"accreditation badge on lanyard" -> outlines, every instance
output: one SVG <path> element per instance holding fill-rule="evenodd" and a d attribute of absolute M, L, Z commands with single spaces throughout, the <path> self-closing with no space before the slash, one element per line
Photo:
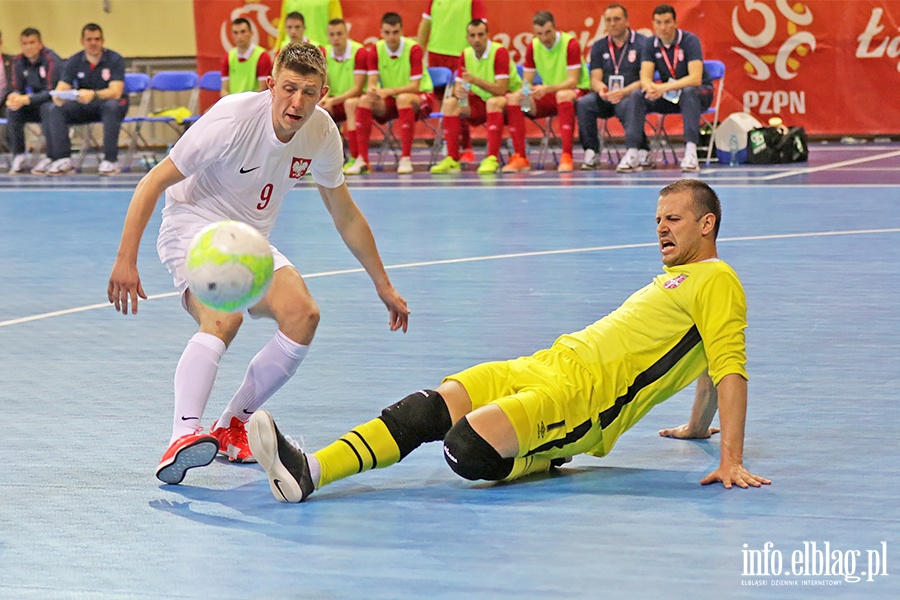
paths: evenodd
<path fill-rule="evenodd" d="M 614 68 L 614 75 L 610 75 L 608 81 L 608 88 L 610 92 L 618 91 L 625 88 L 624 75 L 619 75 L 620 65 L 625 56 L 628 46 L 628 40 L 623 45 L 618 60 L 617 59 L 614 46 L 611 37 L 607 37 L 610 59 Z"/>
<path fill-rule="evenodd" d="M 661 48 L 661 53 L 663 58 L 670 73 L 671 79 L 677 79 L 676 72 L 680 58 L 682 58 L 682 54 L 679 45 L 683 35 L 683 31 L 679 30 L 677 39 L 674 46 L 673 61 L 670 62 L 665 46 Z M 682 89 L 665 91 L 662 98 L 676 105 L 679 102 Z"/>

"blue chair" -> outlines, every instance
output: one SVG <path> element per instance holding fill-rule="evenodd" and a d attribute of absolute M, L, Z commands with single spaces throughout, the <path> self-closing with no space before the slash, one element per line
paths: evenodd
<path fill-rule="evenodd" d="M 202 74 L 199 79 L 199 90 L 203 91 L 220 92 L 222 84 L 222 77 L 220 71 L 209 71 Z M 187 127 L 196 122 L 200 117 L 198 105 L 189 106 L 193 115 L 183 120 L 183 124 Z M 199 93 L 197 97 L 199 102 Z"/>
<path fill-rule="evenodd" d="M 146 153 L 145 160 L 146 166 L 151 167 L 156 163 L 156 156 L 143 134 L 144 124 L 163 124 L 170 128 L 180 137 L 184 130 L 180 119 L 167 115 L 152 116 L 154 107 L 158 105 L 157 95 L 166 94 L 169 98 L 169 105 L 174 104 L 174 99 L 170 96 L 175 93 L 188 92 L 192 93 L 187 104 L 193 105 L 199 92 L 197 86 L 199 77 L 195 71 L 161 71 L 152 76 L 142 98 L 142 107 L 138 114 L 133 117 L 133 128 L 129 134 L 135 150 L 139 148 Z"/>
<path fill-rule="evenodd" d="M 165 93 L 192 92 L 188 102 L 189 106 L 196 103 L 196 97 L 199 93 L 198 85 L 199 77 L 195 71 L 162 71 L 155 74 L 151 79 L 150 86 L 151 95 L 157 95 L 157 93 Z M 179 120 L 171 116 L 150 116 L 153 112 L 149 112 L 143 119 L 143 123 L 162 123 L 170 127 L 179 134 L 184 133 Z"/>
<path fill-rule="evenodd" d="M 443 113 L 440 105 L 437 110 L 430 113 L 423 123 L 432 131 L 434 138 L 431 148 L 429 166 L 434 165 L 440 157 L 443 144 Z M 452 87 L 454 83 L 454 76 L 452 70 L 446 67 L 428 67 L 428 72 L 435 88 L 444 87 L 444 92 L 442 96 L 446 96 L 448 88 L 452 91 Z M 432 119 L 438 119 L 437 125 L 432 125 L 429 121 Z M 438 99 L 442 104 L 443 98 Z"/>
<path fill-rule="evenodd" d="M 148 147 L 147 143 L 140 134 L 137 126 L 147 114 L 149 103 L 149 94 L 144 93 L 150 88 L 150 76 L 144 73 L 125 73 L 124 91 L 129 97 L 131 107 L 136 107 L 135 114 L 126 117 L 122 123 L 122 130 L 129 139 L 129 145 L 123 162 L 123 171 L 129 171 L 135 154 L 139 146 Z"/>

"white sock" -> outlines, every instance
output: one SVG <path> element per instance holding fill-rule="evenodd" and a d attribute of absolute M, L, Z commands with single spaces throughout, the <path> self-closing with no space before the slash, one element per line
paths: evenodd
<path fill-rule="evenodd" d="M 625 157 L 630 161 L 628 162 L 634 162 L 638 155 L 638 149 L 634 148 L 627 148 Z"/>
<path fill-rule="evenodd" d="M 174 411 L 172 436 L 170 444 L 180 437 L 194 432 L 201 424 L 201 420 L 215 380 L 220 360 L 226 349 L 225 342 L 211 334 L 198 332 L 189 341 L 177 365 L 174 378 Z"/>
<path fill-rule="evenodd" d="M 236 417 L 245 423 L 255 411 L 292 377 L 308 352 L 309 346 L 298 344 L 278 330 L 275 335 L 257 354 L 250 362 L 244 380 L 218 421 L 220 427 L 229 427 L 232 417 Z"/>
<path fill-rule="evenodd" d="M 321 472 L 321 467 L 319 462 L 317 458 L 311 453 L 305 455 L 307 459 L 310 475 L 310 476 L 315 488 L 318 489 Z"/>
<path fill-rule="evenodd" d="M 685 148 L 685 155 L 690 156 L 697 157 L 697 147 L 696 143 L 691 142 L 687 142 Z"/>

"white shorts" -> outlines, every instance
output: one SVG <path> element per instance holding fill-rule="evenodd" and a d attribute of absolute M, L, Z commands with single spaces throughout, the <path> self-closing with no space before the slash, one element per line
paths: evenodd
<path fill-rule="evenodd" d="M 166 267 L 172 276 L 174 285 L 181 294 L 181 301 L 183 306 L 187 311 L 185 290 L 187 289 L 186 258 L 189 245 L 196 233 L 212 222 L 195 215 L 185 214 L 164 217 L 160 229 L 157 245 L 157 249 L 160 260 Z M 274 262 L 274 270 L 293 265 L 277 248 L 270 244 Z"/>

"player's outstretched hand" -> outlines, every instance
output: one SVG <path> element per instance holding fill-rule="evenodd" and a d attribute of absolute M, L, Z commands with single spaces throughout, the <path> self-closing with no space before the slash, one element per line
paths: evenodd
<path fill-rule="evenodd" d="M 770 480 L 751 473 L 741 464 L 737 464 L 729 467 L 720 467 L 710 473 L 699 482 L 703 485 L 708 485 L 717 482 L 721 482 L 725 488 L 731 489 L 733 485 L 746 489 L 751 486 L 758 487 L 771 484 Z"/>
<path fill-rule="evenodd" d="M 659 436 L 680 439 L 706 439 L 715 434 L 719 433 L 720 429 L 715 427 L 709 427 L 707 431 L 698 434 L 691 431 L 687 424 L 675 428 L 663 429 L 659 430 Z"/>
<path fill-rule="evenodd" d="M 138 312 L 138 298 L 147 299 L 147 296 L 143 290 L 136 265 L 126 264 L 117 260 L 113 267 L 108 286 L 108 299 L 110 303 L 114 304 L 116 311 L 128 315 L 129 297 L 133 315 Z"/>
<path fill-rule="evenodd" d="M 408 328 L 408 322 L 410 311 L 405 300 L 396 290 L 392 285 L 388 284 L 385 286 L 377 288 L 378 295 L 387 308 L 390 315 L 390 330 L 393 331 L 400 329 L 405 333 Z"/>

